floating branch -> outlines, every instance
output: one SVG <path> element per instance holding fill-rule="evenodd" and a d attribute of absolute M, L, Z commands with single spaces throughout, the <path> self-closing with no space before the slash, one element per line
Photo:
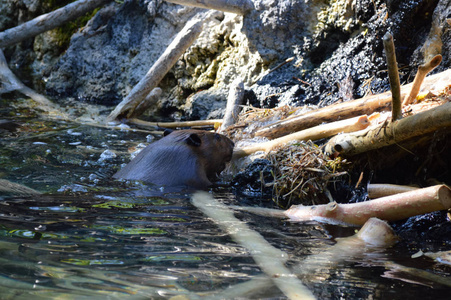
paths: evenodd
<path fill-rule="evenodd" d="M 168 2 L 182 5 L 198 7 L 207 9 L 211 9 L 243 15 L 247 14 L 251 10 L 255 8 L 251 0 L 207 0 L 209 1 L 201 0 L 165 0 Z"/>
<path fill-rule="evenodd" d="M 397 61 L 396 60 L 395 49 L 392 35 L 388 32 L 384 35 L 383 40 L 384 48 L 386 56 L 388 71 L 390 85 L 392 96 L 392 121 L 394 121 L 402 118 L 401 103 L 401 98 L 400 83 L 398 69 Z"/>
<path fill-rule="evenodd" d="M 314 220 L 334 223 L 343 223 L 353 225 L 363 225 L 370 217 L 376 217 L 388 221 L 398 221 L 413 216 L 451 208 L 451 191 L 449 187 L 445 185 L 439 185 L 407 192 L 358 203 L 348 204 L 340 204 L 333 202 L 325 205 L 309 206 L 294 205 L 284 213 L 293 221 L 303 221 Z"/>
<path fill-rule="evenodd" d="M 439 55 L 434 56 L 430 61 L 420 65 L 418 69 L 415 77 L 413 82 L 411 90 L 408 96 L 406 96 L 402 104 L 404 106 L 408 105 L 413 103 L 417 96 L 419 92 L 421 85 L 423 82 L 427 74 L 437 67 L 441 62 L 442 61 L 442 57 L 439 53 Z"/>
<path fill-rule="evenodd" d="M 62 25 L 67 22 L 74 20 L 97 8 L 109 2 L 113 2 L 110 0 L 80 0 L 69 4 L 52 12 L 40 16 L 16 27 L 0 32 L 0 48 L 2 48 L 10 46 L 49 30 L 53 29 Z"/>
<path fill-rule="evenodd" d="M 196 191 L 191 198 L 194 205 L 207 216 L 213 220 L 220 228 L 226 232 L 239 244 L 248 250 L 257 264 L 269 277 L 276 286 L 290 299 L 315 299 L 314 295 L 306 288 L 303 284 L 285 265 L 287 258 L 287 254 L 271 245 L 258 233 L 250 229 L 245 222 L 239 220 L 233 215 L 233 211 L 223 204 L 219 202 L 210 194 L 204 191 Z"/>
<path fill-rule="evenodd" d="M 391 122 L 357 132 L 346 134 L 338 135 L 330 139 L 325 148 L 326 153 L 338 152 L 344 156 L 351 156 L 390 145 L 418 136 L 431 133 L 441 128 L 447 127 L 451 127 L 451 101 L 440 106 L 416 114 L 402 119 L 395 122 Z"/>
<path fill-rule="evenodd" d="M 229 89 L 229 91 L 226 110 L 225 113 L 222 124 L 219 130 L 220 133 L 225 131 L 227 127 L 228 127 L 236 123 L 239 114 L 241 109 L 241 105 L 243 101 L 244 97 L 244 84 L 240 79 L 233 81 Z"/>
<path fill-rule="evenodd" d="M 269 141 L 250 146 L 235 149 L 233 155 L 233 159 L 237 159 L 254 153 L 258 151 L 263 151 L 268 152 L 277 147 L 288 143 L 294 140 L 297 141 L 316 140 L 332 136 L 342 132 L 351 132 L 364 129 L 370 125 L 367 116 L 358 117 L 326 124 L 320 125 L 294 133 Z"/>
<path fill-rule="evenodd" d="M 133 113 L 135 109 L 159 83 L 173 66 L 179 58 L 191 45 L 197 38 L 201 32 L 202 28 L 203 22 L 200 18 L 193 17 L 177 35 L 164 52 L 153 65 L 147 73 L 135 86 L 129 94 L 111 113 L 108 117 L 109 122 L 122 118 L 129 118 Z"/>

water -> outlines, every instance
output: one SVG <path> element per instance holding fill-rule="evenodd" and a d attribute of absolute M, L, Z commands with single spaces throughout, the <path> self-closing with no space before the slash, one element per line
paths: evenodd
<path fill-rule="evenodd" d="M 129 157 L 129 150 L 146 141 L 147 132 L 123 131 L 81 124 L 78 119 L 74 122 L 47 120 L 25 110 L 19 103 L 11 106 L 3 100 L 0 107 L 1 118 L 14 120 L 22 125 L 17 132 L 2 131 L 0 143 L 0 177 L 40 191 L 43 195 L 0 194 L 0 299 L 7 299 L 165 299 L 286 299 L 285 295 L 263 273 L 248 250 L 237 243 L 212 220 L 195 207 L 190 201 L 191 193 L 187 191 L 172 191 L 130 183 L 113 181 L 109 178 Z M 411 259 L 409 250 L 399 246 L 389 249 L 342 248 L 335 256 L 336 238 L 351 236 L 356 229 L 315 223 L 296 224 L 279 219 L 259 216 L 244 212 L 235 212 L 237 217 L 263 236 L 270 244 L 286 253 L 288 258 L 286 265 L 320 299 L 448 299 L 449 288 L 423 276 L 413 275 L 385 263 L 393 262 L 426 271 L 442 278 L 450 278 L 450 268 L 425 258 Z M 210 189 L 212 196 L 221 203 L 239 205 L 244 202 L 228 188 Z"/>

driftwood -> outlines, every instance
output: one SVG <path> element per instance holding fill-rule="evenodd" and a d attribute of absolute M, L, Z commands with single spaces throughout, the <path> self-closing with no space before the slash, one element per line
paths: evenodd
<path fill-rule="evenodd" d="M 229 91 L 226 109 L 222 124 L 219 130 L 219 133 L 225 132 L 226 128 L 234 124 L 237 120 L 241 109 L 241 105 L 243 101 L 244 97 L 244 83 L 240 79 L 233 81 L 229 89 Z"/>
<path fill-rule="evenodd" d="M 8 29 L 0 33 L 0 48 L 2 48 L 10 46 L 49 30 L 53 29 L 86 14 L 94 9 L 112 1 L 113 0 L 80 0 L 69 4 L 52 12 L 45 14 L 11 29 Z"/>
<path fill-rule="evenodd" d="M 383 38 L 384 49 L 385 51 L 387 63 L 389 79 L 392 97 L 392 121 L 394 121 L 402 118 L 401 103 L 401 96 L 399 75 L 398 71 L 398 67 L 396 59 L 393 37 L 390 33 L 386 33 Z"/>
<path fill-rule="evenodd" d="M 313 295 L 302 283 L 285 265 L 288 256 L 282 251 L 272 246 L 258 233 L 250 229 L 245 222 L 239 220 L 233 215 L 233 211 L 223 204 L 214 199 L 212 195 L 204 191 L 196 191 L 191 197 L 193 205 L 214 221 L 221 228 L 226 232 L 238 243 L 248 250 L 257 264 L 269 277 L 276 286 L 290 299 L 316 299 Z"/>
<path fill-rule="evenodd" d="M 258 151 L 263 151 L 268 152 L 277 147 L 292 141 L 297 141 L 316 140 L 332 136 L 342 132 L 352 132 L 366 128 L 370 124 L 366 115 L 358 117 L 326 124 L 320 125 L 294 133 L 269 141 L 250 146 L 235 149 L 233 153 L 233 159 L 237 159 L 254 153 Z"/>
<path fill-rule="evenodd" d="M 37 195 L 41 194 L 40 192 L 26 186 L 16 183 L 4 179 L 0 179 L 0 193 L 10 194 L 21 195 Z"/>
<path fill-rule="evenodd" d="M 367 190 L 368 196 L 370 199 L 374 199 L 387 196 L 419 189 L 418 187 L 400 185 L 388 184 L 368 184 L 367 186 Z"/>
<path fill-rule="evenodd" d="M 412 84 L 412 87 L 410 93 L 405 98 L 402 104 L 403 106 L 408 105 L 413 103 L 417 96 L 426 75 L 434 69 L 440 64 L 442 60 L 442 56 L 441 55 L 437 55 L 434 57 L 429 61 L 419 66 L 416 75 Z"/>
<path fill-rule="evenodd" d="M 197 38 L 201 32 L 203 24 L 203 19 L 194 16 L 177 35 L 164 52 L 153 65 L 147 73 L 138 83 L 121 103 L 112 111 L 108 117 L 109 122 L 122 118 L 129 118 L 133 113 L 135 109 L 159 83 L 173 66 L 179 58 L 191 45 Z"/>
<path fill-rule="evenodd" d="M 451 101 L 442 105 L 393 122 L 388 122 L 388 124 L 381 124 L 375 127 L 371 127 L 365 130 L 352 133 L 344 134 L 333 137 L 326 145 L 325 149 L 326 153 L 338 152 L 344 156 L 351 156 L 390 145 L 415 137 L 431 133 L 441 128 L 447 127 L 451 127 Z"/>
<path fill-rule="evenodd" d="M 451 189 L 443 184 L 430 187 L 416 190 L 376 199 L 352 204 L 340 204 L 333 202 L 325 205 L 309 206 L 296 205 L 285 211 L 286 216 L 295 221 L 306 221 L 311 220 L 322 221 L 332 223 L 342 223 L 352 225 L 363 225 L 370 217 L 376 217 L 388 221 L 398 221 L 412 216 L 419 215 L 440 210 L 445 210 L 451 208 Z"/>
<path fill-rule="evenodd" d="M 289 133 L 305 129 L 320 124 L 353 117 L 366 114 L 368 115 L 378 111 L 386 111 L 390 110 L 391 104 L 391 92 L 384 93 L 370 96 L 359 99 L 331 105 L 323 108 L 308 112 L 282 120 L 262 128 L 256 131 L 254 135 L 273 139 L 285 135 Z M 425 91 L 432 90 L 442 90 L 449 85 L 451 78 L 451 69 L 446 71 L 426 77 L 422 86 L 421 90 Z M 411 91 L 412 83 L 401 87 L 401 98 Z"/>
<path fill-rule="evenodd" d="M 209 1 L 201 0 L 164 0 L 167 2 L 183 5 L 190 6 L 198 7 L 200 8 L 211 9 L 243 15 L 244 15 L 254 8 L 252 1 L 248 0 L 207 0 Z"/>

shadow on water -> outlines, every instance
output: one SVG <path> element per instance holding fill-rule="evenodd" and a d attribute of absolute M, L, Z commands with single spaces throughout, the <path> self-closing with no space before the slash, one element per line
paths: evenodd
<path fill-rule="evenodd" d="M 60 121 L 44 120 L 29 115 L 5 113 L 3 108 L 1 118 L 14 121 L 20 125 L 16 131 L 3 130 L 0 142 L 0 177 L 30 187 L 44 194 L 24 196 L 0 193 L 0 299 L 49 299 L 53 298 L 82 299 L 169 299 L 227 299 L 229 286 L 243 290 L 242 298 L 261 299 L 285 299 L 284 294 L 265 277 L 247 250 L 235 242 L 190 202 L 190 193 L 186 191 L 168 191 L 132 183 L 112 181 L 110 177 L 129 157 L 128 150 L 146 141 L 148 133 L 116 130 Z M 237 212 L 236 216 L 264 236 L 267 241 L 290 255 L 287 266 L 296 271 L 299 277 L 318 299 L 443 299 L 444 286 L 419 278 L 395 275 L 384 266 L 385 261 L 393 261 L 421 265 L 422 269 L 446 276 L 450 275 L 450 269 L 421 258 L 412 263 L 411 254 L 401 248 L 367 252 L 363 251 L 344 251 L 338 255 L 340 259 L 308 259 L 336 245 L 335 238 L 353 235 L 355 229 L 314 223 L 297 224 L 278 219 Z M 215 198 L 224 203 L 238 205 L 241 201 L 227 187 L 209 190 Z M 242 287 L 249 282 L 260 289 Z"/>

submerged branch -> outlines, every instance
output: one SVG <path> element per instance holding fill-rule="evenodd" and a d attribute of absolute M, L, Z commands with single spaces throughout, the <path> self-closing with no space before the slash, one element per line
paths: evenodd
<path fill-rule="evenodd" d="M 221 228 L 225 231 L 238 243 L 248 250 L 257 264 L 269 277 L 276 286 L 290 299 L 315 299 L 314 295 L 306 288 L 303 284 L 285 265 L 288 256 L 282 251 L 272 246 L 258 233 L 250 229 L 247 224 L 237 219 L 229 208 L 215 200 L 212 195 L 207 192 L 201 191 L 196 191 L 192 197 L 192 203 L 201 211 L 215 222 Z"/>

